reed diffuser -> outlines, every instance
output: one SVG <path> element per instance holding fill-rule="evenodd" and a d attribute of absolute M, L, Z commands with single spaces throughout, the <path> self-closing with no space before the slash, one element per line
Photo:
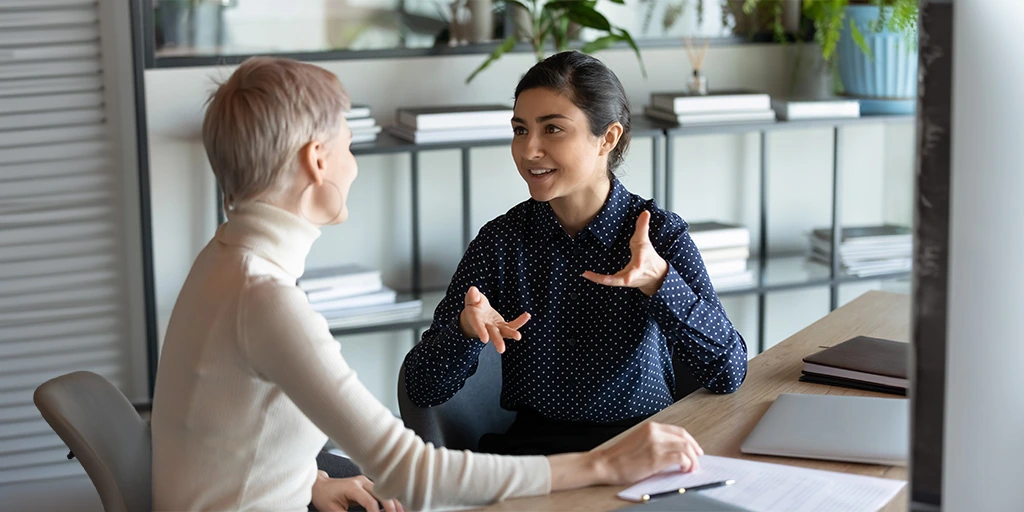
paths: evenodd
<path fill-rule="evenodd" d="M 699 50 L 694 47 L 692 40 L 690 37 L 684 39 L 685 44 L 689 61 L 693 70 L 692 75 L 687 88 L 689 93 L 695 95 L 706 95 L 708 92 L 707 79 L 701 72 L 702 67 L 709 45 L 710 40 L 706 39 Z"/>

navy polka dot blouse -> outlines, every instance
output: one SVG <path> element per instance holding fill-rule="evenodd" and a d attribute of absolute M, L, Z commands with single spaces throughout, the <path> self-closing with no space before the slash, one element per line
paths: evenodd
<path fill-rule="evenodd" d="M 467 290 L 476 285 L 506 321 L 528 311 L 533 318 L 521 329 L 522 340 L 508 340 L 502 359 L 501 407 L 512 411 L 530 407 L 550 419 L 603 423 L 651 415 L 673 403 L 674 376 L 671 351 L 678 351 L 698 382 L 713 393 L 735 392 L 746 376 L 747 350 L 743 339 L 730 322 L 710 282 L 702 260 L 687 231 L 687 224 L 676 214 L 628 192 L 617 180 L 613 180 L 611 195 L 597 216 L 574 238 L 566 235 L 548 203 L 527 200 L 484 226 L 468 248 L 443 299 L 435 311 L 433 323 L 406 359 L 407 392 L 411 400 L 421 408 L 441 404 L 452 398 L 474 372 L 484 343 L 461 334 L 459 320 Z M 663 286 L 651 298 L 636 289 L 599 285 L 580 276 L 585 270 L 614 275 L 631 260 L 629 243 L 642 210 L 651 211 L 650 230 L 653 247 L 670 265 Z"/>

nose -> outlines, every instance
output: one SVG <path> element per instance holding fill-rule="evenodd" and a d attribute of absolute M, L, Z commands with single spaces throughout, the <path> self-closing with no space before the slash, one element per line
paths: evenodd
<path fill-rule="evenodd" d="M 541 138 L 531 133 L 527 135 L 524 150 L 524 157 L 529 160 L 537 160 L 544 156 L 544 152 L 542 144 Z"/>

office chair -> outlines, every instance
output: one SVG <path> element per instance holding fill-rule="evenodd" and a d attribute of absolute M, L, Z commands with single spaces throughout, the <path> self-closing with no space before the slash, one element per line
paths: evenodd
<path fill-rule="evenodd" d="M 451 399 L 443 404 L 427 408 L 418 407 L 409 399 L 405 385 L 406 365 L 404 360 L 400 370 L 398 382 L 398 397 L 400 413 L 405 424 L 427 442 L 432 442 L 435 446 L 458 450 L 466 449 L 478 452 L 479 439 L 486 433 L 504 433 L 515 419 L 515 413 L 501 408 L 500 397 L 502 382 L 500 356 L 491 344 L 487 344 L 481 353 L 476 372 L 466 380 L 464 387 Z M 674 400 L 677 401 L 701 387 L 687 367 L 674 354 L 673 363 L 675 378 Z"/>
<path fill-rule="evenodd" d="M 479 440 L 485 433 L 504 433 L 515 418 L 516 413 L 500 408 L 500 395 L 502 384 L 500 356 L 492 344 L 487 344 L 481 352 L 476 372 L 466 380 L 464 387 L 451 399 L 443 404 L 427 408 L 421 408 L 412 403 L 408 396 L 405 384 L 406 364 L 404 360 L 398 378 L 398 393 L 400 414 L 406 426 L 414 431 L 427 442 L 432 442 L 436 446 L 459 450 L 465 449 L 477 451 Z"/>
<path fill-rule="evenodd" d="M 80 461 L 97 490 L 106 512 L 147 511 L 151 509 L 151 447 L 150 428 L 123 394 L 102 376 L 86 371 L 79 371 L 51 379 L 38 387 L 34 394 L 34 403 L 44 418 Z"/>

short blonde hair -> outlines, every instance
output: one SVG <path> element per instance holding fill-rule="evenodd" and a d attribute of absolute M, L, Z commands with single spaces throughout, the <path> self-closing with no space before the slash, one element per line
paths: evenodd
<path fill-rule="evenodd" d="M 203 124 L 203 140 L 206 152 L 228 208 L 272 189 L 283 176 L 293 171 L 299 150 L 313 140 L 328 142 L 338 135 L 342 114 L 351 108 L 349 98 L 338 78 L 327 70 L 311 64 L 280 58 L 255 57 L 246 60 L 210 96 Z"/>

